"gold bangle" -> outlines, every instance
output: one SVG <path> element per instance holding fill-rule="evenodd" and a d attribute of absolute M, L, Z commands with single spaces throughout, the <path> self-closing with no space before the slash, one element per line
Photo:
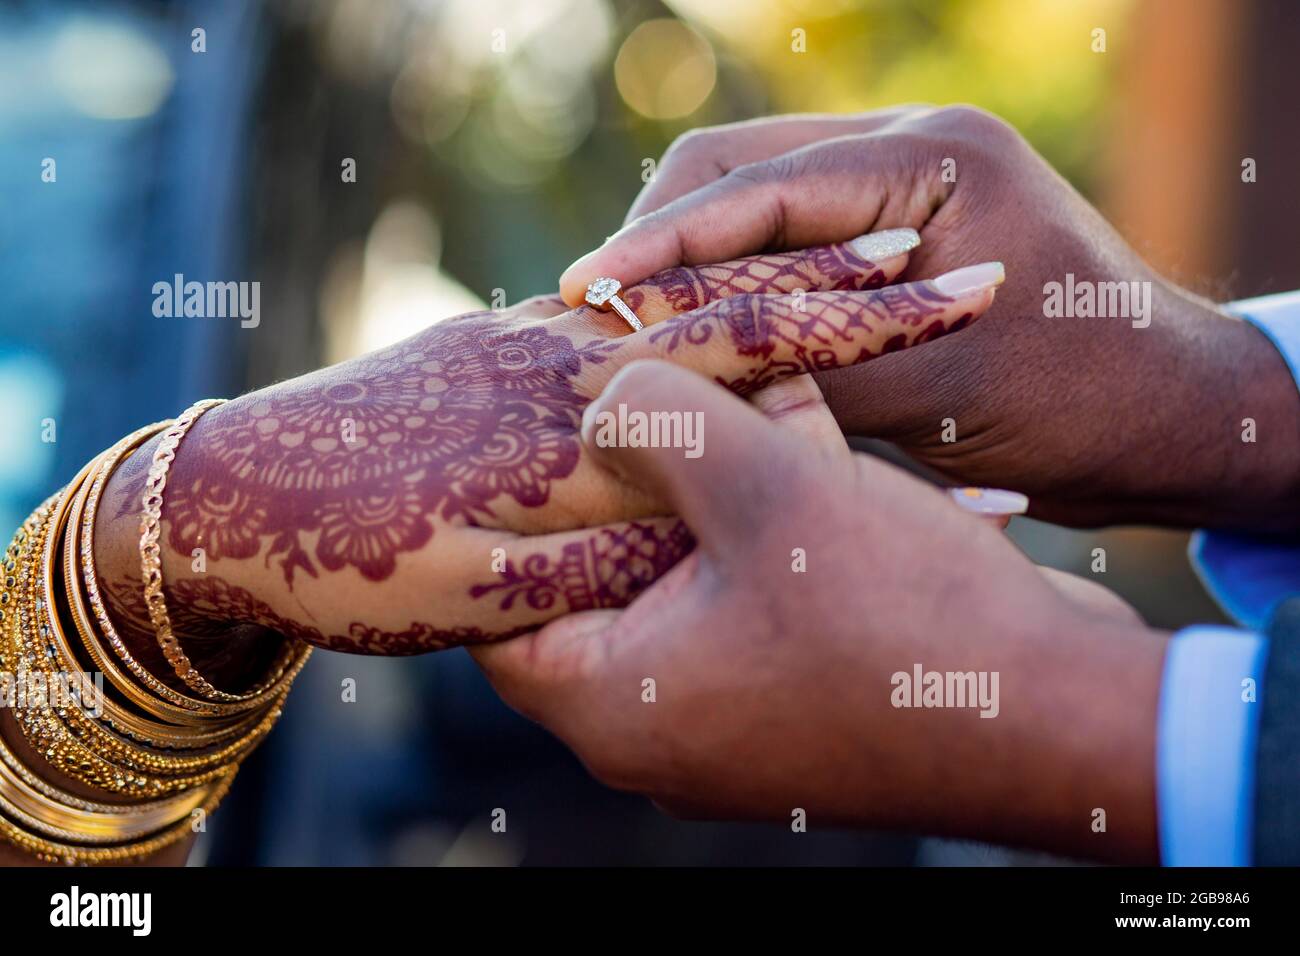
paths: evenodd
<path fill-rule="evenodd" d="M 166 431 L 154 452 L 143 495 L 140 549 L 145 599 L 159 644 L 169 664 L 186 685 L 207 699 L 231 703 L 250 703 L 255 706 L 267 696 L 278 693 L 284 688 L 295 661 L 293 649 L 289 647 L 266 680 L 245 692 L 233 693 L 218 690 L 194 668 L 175 636 L 167 609 L 163 589 L 160 540 L 163 497 L 168 473 L 180 443 L 196 420 L 211 407 L 224 403 L 224 399 L 205 399 L 187 408 Z M 300 653 L 296 658 L 305 659 Z"/>
<path fill-rule="evenodd" d="M 174 635 L 163 592 L 160 539 L 163 498 L 168 472 L 180 442 L 197 419 L 210 408 L 222 403 L 221 399 L 207 399 L 190 406 L 167 428 L 155 450 L 148 473 L 142 503 L 140 550 L 144 597 L 159 644 L 168 663 L 187 686 L 209 700 L 240 702 L 250 698 L 224 694 L 203 678 L 193 666 Z"/>
<path fill-rule="evenodd" d="M 68 805 L 72 795 L 56 790 L 54 796 L 32 786 L 14 768 L 13 763 L 21 764 L 0 740 L 0 796 L 7 814 L 24 824 L 54 838 L 89 843 L 122 843 L 143 839 L 184 819 L 205 803 L 212 788 L 199 788 L 159 800 L 141 804 L 101 805 L 93 810 Z"/>
<path fill-rule="evenodd" d="M 99 725 L 99 718 L 85 713 L 77 703 L 58 711 L 45 696 L 43 706 L 18 708 L 17 725 L 32 746 L 55 769 L 104 791 L 135 795 L 132 803 L 112 804 L 90 801 L 50 784 L 28 769 L 0 737 L 0 837 L 45 861 L 73 864 L 121 863 L 145 858 L 186 837 L 192 831 L 187 819 L 197 811 L 213 812 L 227 792 L 238 769 L 238 761 L 274 725 L 290 683 L 303 663 L 300 659 L 278 694 L 266 694 L 261 711 L 233 721 L 245 726 L 256 721 L 239 739 L 216 751 L 184 757 L 156 753 L 154 745 L 132 742 Z M 58 573 L 65 572 L 71 617 L 88 655 L 107 660 L 93 622 L 72 595 L 81 596 L 75 556 L 78 540 L 93 548 L 93 536 L 79 540 L 77 532 L 92 487 L 88 477 L 109 471 L 107 452 L 94 459 L 62 492 L 47 499 L 19 526 L 4 556 L 0 581 L 0 668 L 26 680 L 36 674 L 47 679 L 61 667 L 71 675 L 84 667 L 67 639 L 56 598 Z M 140 718 L 117 701 L 105 700 L 105 712 L 117 720 L 130 715 L 130 730 L 150 734 L 201 734 L 226 721 L 179 710 L 186 723 L 179 727 Z M 198 776 L 145 779 L 108 763 L 105 753 L 117 760 L 172 772 L 188 770 L 195 760 L 235 759 Z M 119 671 L 117 675 L 145 701 L 150 697 Z"/>
<path fill-rule="evenodd" d="M 168 802 L 181 800 L 182 796 L 178 795 L 144 803 L 103 803 L 83 798 L 55 786 L 33 773 L 8 746 L 0 734 L 0 759 L 24 787 L 55 801 L 63 806 L 100 814 L 117 814 L 130 815 L 137 812 L 144 812 Z M 191 791 L 183 798 L 188 800 L 195 791 Z"/>
<path fill-rule="evenodd" d="M 82 632 L 83 642 L 93 662 L 131 703 L 153 717 L 179 724 L 212 728 L 226 726 L 212 718 L 238 717 L 256 709 L 262 702 L 223 704 L 200 700 L 177 692 L 161 681 L 133 657 L 118 633 L 100 595 L 94 555 L 93 534 L 99 500 L 106 482 L 119 462 L 166 424 L 162 423 L 129 435 L 108 451 L 100 464 L 83 502 L 74 502 L 73 527 L 80 526 L 80 542 L 74 550 L 80 558 L 84 589 L 100 633 L 130 672 L 151 694 L 143 691 L 117 668 L 95 641 Z M 74 580 L 76 573 L 74 567 L 68 576 L 69 598 L 75 616 L 84 613 L 80 588 Z M 293 671 L 292 678 L 300 670 L 305 658 Z M 237 719 L 232 726 L 237 728 L 246 725 Z M 84 513 L 77 513 L 78 506 L 84 507 Z"/>
<path fill-rule="evenodd" d="M 143 717 L 103 694 L 104 722 L 117 731 L 145 744 L 166 749 L 197 749 L 217 745 L 250 729 L 261 716 L 257 711 L 231 718 L 196 719 L 192 713 L 179 708 L 158 713 L 154 698 L 120 671 L 101 647 L 94 623 L 87 612 L 83 583 L 78 572 L 77 532 L 87 499 L 88 487 L 83 485 L 72 505 L 63 542 L 64 563 L 63 584 L 71 619 L 89 660 L 127 701 L 145 713 Z M 64 658 L 75 657 L 66 641 L 58 641 L 55 649 Z M 93 537 L 83 539 L 87 548 L 93 549 Z M 178 711 L 184 722 L 175 721 Z"/>
<path fill-rule="evenodd" d="M 188 836 L 192 831 L 189 818 L 198 809 L 206 815 L 214 812 L 228 792 L 236 774 L 233 770 L 226 776 L 215 781 L 200 803 L 175 822 L 155 834 L 141 839 L 127 836 L 119 846 L 80 846 L 86 838 L 81 829 L 86 822 L 75 822 L 68 828 L 69 836 L 62 839 L 50 839 L 34 833 L 0 812 L 0 837 L 37 857 L 40 861 L 79 865 L 108 864 L 128 862 L 148 857 Z"/>
<path fill-rule="evenodd" d="M 55 768 L 69 776 L 109 792 L 137 796 L 156 796 L 204 785 L 229 770 L 228 766 L 177 776 L 153 776 L 114 765 L 107 757 L 123 759 L 128 745 L 99 739 L 103 753 L 82 741 L 59 717 L 81 712 L 77 707 L 63 709 L 63 716 L 47 699 L 42 706 L 19 708 L 15 715 L 26 738 Z M 47 553 L 46 545 L 52 526 L 65 512 L 66 499 L 86 473 L 84 469 L 37 524 L 35 534 L 27 539 L 31 557 L 20 576 L 21 601 L 18 616 L 7 631 L 9 646 L 6 657 L 17 664 L 13 669 L 24 680 L 33 672 L 42 672 L 42 649 L 37 643 L 50 640 L 54 624 L 39 588 L 47 568 L 40 558 Z M 45 656 L 52 657 L 54 652 L 50 648 Z"/>
<path fill-rule="evenodd" d="M 245 723 L 245 733 L 233 743 L 210 752 L 182 756 L 158 753 L 100 726 L 96 720 L 75 706 L 55 711 L 75 737 L 87 744 L 96 754 L 117 766 L 135 773 L 169 775 L 200 772 L 211 769 L 237 758 L 254 746 L 260 736 L 257 729 L 264 715 L 255 712 Z M 55 606 L 54 575 L 57 569 L 56 552 L 65 525 L 73 508 L 67 504 L 67 498 L 75 493 L 78 500 L 85 490 L 84 477 L 97 464 L 98 458 L 70 484 L 49 522 L 44 545 L 42 563 L 43 607 L 36 610 L 38 631 L 45 639 L 47 648 L 39 648 L 29 665 L 42 669 L 48 675 L 55 673 L 48 665 L 55 661 L 62 662 L 69 673 L 79 671 L 80 666 L 66 640 Z M 42 665 L 42 649 L 47 665 Z"/>

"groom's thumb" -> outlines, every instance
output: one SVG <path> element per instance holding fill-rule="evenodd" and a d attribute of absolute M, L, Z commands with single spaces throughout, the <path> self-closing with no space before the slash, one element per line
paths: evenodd
<path fill-rule="evenodd" d="M 799 437 L 778 428 L 757 410 L 722 387 L 677 366 L 657 361 L 634 361 L 619 372 L 583 415 L 582 440 L 596 461 L 664 502 L 688 524 L 703 548 L 713 551 L 746 541 L 788 499 L 784 492 L 799 469 Z"/>

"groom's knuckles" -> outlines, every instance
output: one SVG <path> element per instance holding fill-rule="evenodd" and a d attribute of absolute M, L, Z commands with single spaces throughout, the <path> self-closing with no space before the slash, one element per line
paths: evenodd
<path fill-rule="evenodd" d="M 804 114 L 773 117 L 688 131 L 674 140 L 659 162 L 655 175 L 629 210 L 627 222 L 654 211 L 669 202 L 725 175 L 737 166 L 767 159 L 827 139 L 854 133 L 864 133 L 883 127 L 896 120 L 933 109 L 926 105 L 909 104 L 855 115 Z"/>
<path fill-rule="evenodd" d="M 729 148 L 734 147 L 737 137 L 734 129 L 725 126 L 691 130 L 678 136 L 669 146 L 661 158 L 654 176 L 631 207 L 626 221 L 630 222 L 691 191 L 725 174 L 730 167 L 727 157 Z"/>
<path fill-rule="evenodd" d="M 685 424 L 688 419 L 707 425 L 727 416 L 727 408 L 719 405 L 708 392 L 711 386 L 692 373 L 662 362 L 636 360 L 623 367 L 606 386 L 584 420 L 583 440 L 595 460 L 673 508 L 683 508 L 682 497 L 692 489 L 677 461 L 687 449 L 659 441 L 658 434 L 650 435 L 654 421 L 681 421 L 682 446 L 685 442 Z M 707 467 L 702 453 L 695 461 Z"/>
<path fill-rule="evenodd" d="M 671 201 L 689 193 L 725 175 L 739 162 L 748 162 L 772 153 L 760 150 L 755 156 L 753 148 L 746 149 L 741 132 L 733 125 L 687 131 L 675 139 L 663 155 L 653 178 L 630 208 L 625 222 L 630 223 L 656 210 Z"/>
<path fill-rule="evenodd" d="M 817 384 L 811 375 L 799 375 L 782 380 L 758 391 L 749 399 L 765 416 L 785 428 L 804 435 L 823 449 L 847 452 L 847 446 L 841 429 L 826 403 Z"/>
<path fill-rule="evenodd" d="M 528 719 L 540 722 L 543 718 L 541 706 L 547 698 L 537 690 L 550 687 L 546 672 L 534 665 L 536 646 L 541 638 L 541 632 L 532 632 L 504 642 L 468 646 L 468 652 L 482 670 L 494 689 L 506 704 Z"/>
<path fill-rule="evenodd" d="M 572 264 L 561 277 L 561 292 L 570 303 L 581 301 L 584 286 L 599 275 L 613 275 L 629 282 L 638 282 L 675 265 L 696 265 L 727 260 L 773 246 L 771 203 L 760 195 L 763 187 L 736 179 L 734 171 L 696 191 L 630 223 L 613 236 L 604 246 Z"/>
<path fill-rule="evenodd" d="M 531 687 L 553 687 L 584 682 L 598 676 L 604 652 L 600 645 L 603 633 L 619 617 L 616 611 L 603 609 L 586 611 L 568 608 L 569 613 L 537 629 L 510 640 L 469 646 L 469 651 L 504 696 L 507 689 L 519 695 L 522 706 L 528 706 L 523 697 Z"/>
<path fill-rule="evenodd" d="M 941 108 L 923 116 L 917 116 L 912 121 L 916 128 L 930 134 L 946 135 L 952 139 L 976 144 L 986 150 L 994 153 L 1008 151 L 1024 141 L 1019 132 L 1003 119 L 983 109 L 967 104 L 956 104 Z"/>

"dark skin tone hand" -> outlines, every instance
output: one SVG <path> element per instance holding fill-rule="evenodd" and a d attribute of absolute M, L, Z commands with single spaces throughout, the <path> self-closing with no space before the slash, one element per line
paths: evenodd
<path fill-rule="evenodd" d="M 692 132 L 674 145 L 631 210 L 624 230 L 566 271 L 560 287 L 567 302 L 596 272 L 636 278 L 670 266 L 827 241 L 873 228 L 914 226 L 925 239 L 908 269 L 929 275 L 960 262 L 999 257 L 1011 277 L 987 319 L 965 336 L 864 367 L 818 375 L 826 399 L 846 432 L 892 440 L 919 461 L 963 483 L 1013 488 L 1029 495 L 1034 516 L 1075 526 L 1135 522 L 1271 531 L 1300 530 L 1300 396 L 1279 352 L 1257 329 L 1159 276 L 1013 129 L 994 117 L 969 107 L 902 107 L 858 116 L 790 116 Z M 1046 318 L 1044 286 L 1065 281 L 1068 272 L 1079 282 L 1151 282 L 1150 326 L 1136 329 L 1129 318 Z M 957 441 L 943 441 L 942 422 L 954 419 Z M 1255 442 L 1242 441 L 1246 418 L 1255 422 Z"/>
<path fill-rule="evenodd" d="M 988 521 L 960 510 L 946 495 L 878 459 L 850 453 L 809 377 L 780 383 L 762 395 L 765 406 L 801 411 L 780 424 L 684 371 L 640 362 L 619 375 L 597 406 L 699 412 L 716 425 L 707 454 L 690 461 L 676 449 L 592 447 L 593 458 L 671 502 L 700 542 L 695 551 L 624 611 L 600 610 L 569 616 L 514 641 L 470 649 L 504 699 L 568 743 L 599 780 L 644 795 L 675 815 L 692 818 L 769 820 L 789 825 L 796 809 L 806 812 L 808 827 L 859 826 L 968 837 L 1115 862 L 1156 862 L 1155 721 L 1167 635 L 1145 627 L 1128 608 L 1096 587 L 1078 588 L 1035 567 Z M 893 676 L 918 664 L 933 672 L 998 672 L 998 707 L 990 720 L 971 707 L 903 708 L 895 707 Z M 1092 829 L 1097 807 L 1106 812 L 1105 833 Z M 802 572 L 791 562 L 796 548 L 805 554 Z M 654 682 L 654 702 L 645 699 L 647 679 Z"/>

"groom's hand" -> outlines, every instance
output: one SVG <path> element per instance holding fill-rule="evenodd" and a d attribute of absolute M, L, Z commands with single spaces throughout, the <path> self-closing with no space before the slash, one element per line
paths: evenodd
<path fill-rule="evenodd" d="M 908 226 L 919 229 L 924 240 L 906 277 L 933 275 L 972 260 L 1001 259 L 1011 276 L 989 316 L 966 336 L 862 367 L 818 376 L 830 404 L 845 431 L 894 440 L 918 459 L 966 482 L 1015 488 L 1031 495 L 1037 516 L 1080 525 L 1133 519 L 1245 527 L 1300 527 L 1300 399 L 1280 355 L 1260 333 L 1161 278 L 1009 125 L 973 108 L 902 108 L 852 117 L 799 116 L 740 124 L 692 133 L 672 146 L 618 234 L 564 273 L 560 290 L 571 303 L 598 273 L 630 283 L 669 266 L 724 260 L 748 253 L 835 241 L 873 229 Z M 1114 283 L 1124 283 L 1129 302 L 1109 317 L 1077 317 L 1087 295 L 1121 306 Z M 1242 441 L 1246 418 L 1253 421 L 1256 442 Z"/>
<path fill-rule="evenodd" d="M 624 611 L 596 611 L 564 617 L 531 636 L 471 650 L 506 701 L 556 732 L 606 783 L 646 794 L 674 812 L 694 816 L 798 821 L 802 810 L 811 826 L 847 824 L 977 836 L 1112 860 L 1155 861 L 1153 728 L 1164 640 L 1133 619 L 1046 579 L 989 521 L 959 509 L 948 496 L 873 458 L 850 454 L 809 378 L 792 379 L 756 395 L 757 409 L 685 370 L 657 363 L 636 363 L 619 374 L 588 412 L 583 434 L 596 460 L 673 506 L 697 538 L 697 549 Z M 600 430 L 615 410 L 629 423 L 645 412 L 700 416 L 703 454 L 690 459 L 677 447 L 603 447 Z M 897 676 L 919 670 L 975 677 L 966 706 L 901 707 Z M 1107 833 L 1092 832 L 1097 807 L 1107 810 Z M 920 699 L 920 686 L 904 695 L 908 705 Z"/>

